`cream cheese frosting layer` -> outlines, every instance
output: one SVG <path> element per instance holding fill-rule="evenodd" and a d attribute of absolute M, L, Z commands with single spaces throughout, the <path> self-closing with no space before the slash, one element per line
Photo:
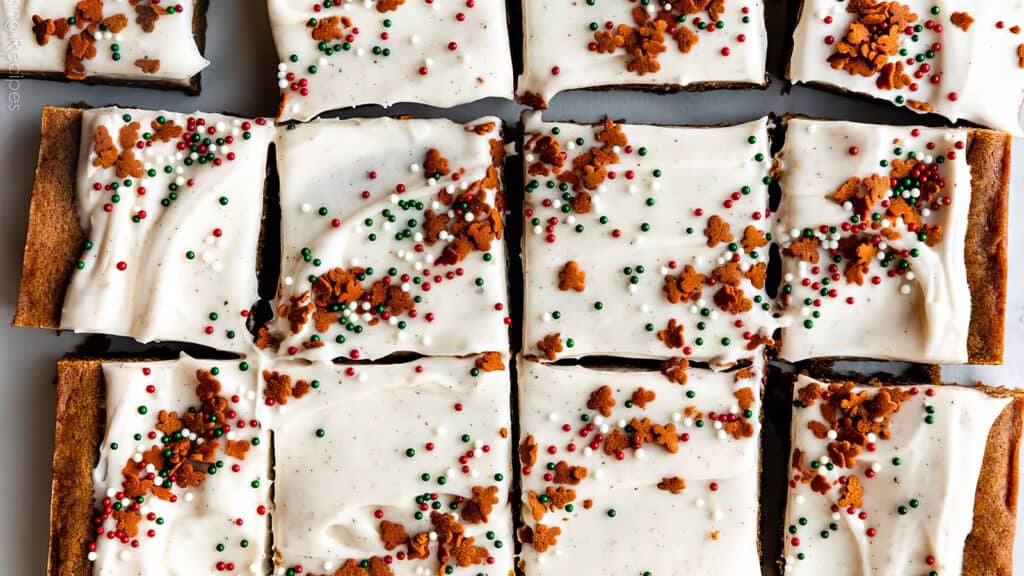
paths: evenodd
<path fill-rule="evenodd" d="M 525 156 L 524 263 L 525 273 L 524 352 L 549 359 L 596 355 L 657 358 L 681 355 L 690 359 L 727 365 L 756 354 L 761 344 L 769 341 L 775 325 L 764 289 L 768 257 L 768 185 L 771 165 L 766 118 L 725 128 L 677 128 L 608 123 L 599 126 L 542 123 L 538 113 L 526 116 Z"/>
<path fill-rule="evenodd" d="M 513 536 L 508 494 L 511 485 L 510 426 L 508 358 L 496 353 L 468 359 L 427 359 L 403 365 L 342 366 L 278 360 L 264 367 L 264 396 L 273 399 L 266 408 L 275 430 L 275 506 L 273 521 L 278 574 L 300 567 L 306 574 L 328 574 L 365 561 L 372 572 L 385 565 L 397 576 L 444 573 L 447 564 L 455 575 L 510 574 L 513 568 Z M 283 394 L 285 377 L 289 393 Z"/>
<path fill-rule="evenodd" d="M 465 126 L 445 120 L 372 120 L 320 121 L 279 132 L 277 149 L 281 186 L 282 226 L 282 269 L 271 332 L 283 353 L 321 361 L 339 357 L 374 359 L 400 352 L 415 352 L 427 355 L 460 355 L 508 348 L 506 257 L 503 238 L 504 197 L 499 175 L 504 148 L 498 118 L 484 118 Z"/>
<path fill-rule="evenodd" d="M 761 365 L 729 373 L 677 366 L 670 379 L 657 372 L 613 371 L 546 365 L 527 361 L 521 364 L 519 394 L 521 426 L 520 457 L 523 493 L 522 516 L 526 525 L 522 555 L 525 573 L 531 576 L 653 574 L 722 574 L 754 576 L 761 573 L 758 549 L 758 520 Z"/>
<path fill-rule="evenodd" d="M 185 0 L 177 3 L 144 1 L 128 3 L 123 0 L 11 0 L 4 4 L 5 23 L 3 55 L 11 74 L 23 74 L 57 72 L 75 80 L 91 76 L 118 79 L 170 81 L 184 86 L 209 63 L 199 51 L 193 30 L 196 2 Z"/>
<path fill-rule="evenodd" d="M 307 0 L 268 0 L 271 25 L 279 56 L 278 81 L 282 96 L 281 119 L 305 121 L 329 110 L 367 104 L 390 106 L 401 101 L 448 107 L 489 97 L 512 98 L 513 79 L 505 3 L 497 0 L 458 1 L 442 0 L 337 0 L 330 2 Z"/>
<path fill-rule="evenodd" d="M 935 112 L 955 121 L 962 119 L 1021 135 L 1020 113 L 1024 98 L 1024 43 L 1018 33 L 1024 24 L 1024 4 L 1018 0 L 999 2 L 969 2 L 962 0 L 899 0 L 892 2 L 860 2 L 864 12 L 848 11 L 855 4 L 823 0 L 804 0 L 802 15 L 796 28 L 789 77 L 796 83 L 821 83 L 886 100 L 918 112 Z M 857 58 L 845 58 L 844 54 L 862 49 L 882 54 L 870 64 Z M 868 35 L 863 22 L 880 16 L 886 19 Z"/>
<path fill-rule="evenodd" d="M 93 478 L 100 532 L 96 534 L 95 551 L 90 553 L 96 576 L 181 576 L 201 574 L 267 574 L 268 517 L 270 475 L 269 436 L 258 422 L 255 371 L 244 370 L 237 362 L 196 360 L 183 355 L 178 361 L 103 363 L 103 376 L 106 388 L 106 428 Z"/>
<path fill-rule="evenodd" d="M 766 81 L 767 36 L 764 19 L 764 3 L 760 0 L 694 1 L 662 4 L 653 2 L 645 5 L 619 0 L 596 2 L 571 1 L 525 0 L 523 4 L 524 20 L 524 71 L 519 78 L 519 97 L 529 104 L 528 94 L 548 101 L 559 91 L 581 88 L 609 86 L 683 86 L 726 84 L 764 85 Z M 642 36 L 653 45 L 640 48 L 632 49 Z"/>
<path fill-rule="evenodd" d="M 83 111 L 82 133 L 75 190 L 77 208 L 87 241 L 64 298 L 61 329 L 128 336 L 140 341 L 177 341 L 198 343 L 222 350 L 245 352 L 252 347 L 246 324 L 250 308 L 258 300 L 256 271 L 268 147 L 274 133 L 264 120 L 248 120 L 212 114 L 187 114 L 112 108 Z"/>
<path fill-rule="evenodd" d="M 792 433 L 794 454 L 786 517 L 785 572 L 793 576 L 829 573 L 838 576 L 928 574 L 961 574 L 965 540 L 972 529 L 975 494 L 990 427 L 1012 399 L 991 397 L 980 391 L 956 386 L 833 389 L 833 402 L 818 395 L 830 385 L 801 375 L 796 384 Z M 849 430 L 831 422 L 827 414 L 848 415 L 853 412 L 836 407 L 837 401 L 852 396 L 860 407 L 854 418 L 867 434 L 859 445 Z M 858 451 L 851 451 L 848 443 L 852 438 Z"/>
<path fill-rule="evenodd" d="M 783 333 L 780 356 L 792 362 L 814 357 L 854 357 L 940 363 L 962 363 L 968 361 L 967 342 L 971 316 L 971 299 L 964 262 L 964 247 L 971 201 L 971 173 L 966 160 L 970 137 L 969 130 L 901 127 L 795 119 L 789 120 L 785 146 L 780 156 L 782 194 L 776 237 L 783 244 L 783 285 L 780 302 L 792 324 Z"/>

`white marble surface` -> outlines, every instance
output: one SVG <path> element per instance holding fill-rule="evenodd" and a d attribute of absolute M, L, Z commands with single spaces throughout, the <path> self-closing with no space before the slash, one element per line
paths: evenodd
<path fill-rule="evenodd" d="M 13 318 L 28 215 L 28 204 L 37 152 L 39 113 L 44 104 L 66 105 L 81 102 L 96 106 L 112 104 L 184 111 L 230 112 L 248 115 L 273 115 L 276 111 L 276 61 L 263 2 L 256 0 L 218 0 L 212 2 L 207 57 L 213 64 L 205 71 L 203 96 L 194 99 L 180 93 L 32 81 L 0 84 L 0 158 L 5 176 L 0 192 L 6 197 L 0 234 L 0 318 Z M 0 558 L 4 558 L 4 574 L 44 574 L 47 544 L 56 362 L 66 351 L 140 350 L 138 346 L 119 339 L 90 338 L 8 327 L 6 321 L 0 323 L 0 362 L 8 368 L 0 379 L 0 462 L 0 518 Z M 934 117 L 922 117 L 884 105 L 797 87 L 789 94 L 778 77 L 786 47 L 786 1 L 770 0 L 769 19 L 771 86 L 765 91 L 732 91 L 692 94 L 661 95 L 612 91 L 568 93 L 554 99 L 546 118 L 553 120 L 597 121 L 606 115 L 631 122 L 703 125 L 746 121 L 770 113 L 788 113 L 871 122 L 942 124 Z M 1007 363 L 1000 367 L 949 367 L 943 372 L 948 381 L 969 382 L 979 379 L 994 385 L 1024 387 L 1024 281 L 1021 267 L 1013 260 L 1024 246 L 1024 230 L 1011 215 L 1011 272 L 1007 318 Z M 491 113 L 515 124 L 521 108 L 509 101 L 490 100 L 447 111 L 400 105 L 387 113 L 445 117 L 465 121 Z M 1024 142 L 1017 140 L 1011 213 L 1024 212 Z M 1024 526 L 1017 535 L 1017 570 L 1024 573 Z M 369 107 L 343 112 L 343 116 L 381 116 L 382 109 Z M 776 443 L 770 443 L 768 459 L 782 456 Z M 774 558 L 765 558 L 766 574 L 773 574 Z M 512 25 L 513 42 L 518 43 L 518 25 Z M 776 543 L 766 543 L 766 553 L 779 549 Z M 772 509 L 777 503 L 763 502 Z M 511 9 L 515 21 L 518 9 Z"/>

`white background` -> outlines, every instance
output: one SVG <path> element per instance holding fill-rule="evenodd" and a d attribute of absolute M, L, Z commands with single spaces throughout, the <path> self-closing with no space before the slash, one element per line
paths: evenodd
<path fill-rule="evenodd" d="M 19 109 L 13 111 L 0 102 L 0 193 L 3 197 L 0 219 L 0 404 L 0 574 L 44 574 L 46 564 L 54 406 L 55 362 L 65 353 L 75 351 L 93 353 L 141 349 L 123 340 L 11 328 L 6 325 L 14 313 L 39 135 L 39 115 L 43 104 L 66 105 L 84 103 L 93 106 L 112 105 L 191 112 L 197 110 L 273 116 L 277 109 L 276 61 L 263 0 L 211 0 L 207 55 L 212 64 L 203 74 L 204 91 L 198 99 L 172 92 L 28 81 L 0 86 L 4 102 L 19 98 Z M 737 123 L 768 114 L 800 113 L 812 116 L 872 122 L 942 124 L 941 118 L 919 116 L 889 106 L 797 87 L 789 94 L 779 77 L 787 48 L 787 23 L 793 8 L 784 0 L 769 0 L 770 63 L 773 79 L 767 91 L 722 91 L 710 93 L 662 95 L 611 91 L 569 93 L 556 98 L 545 117 L 551 120 L 598 121 L 606 115 L 636 123 L 703 124 Z M 1017 140 L 1011 205 L 1010 280 L 1007 314 L 1007 365 L 998 367 L 960 367 L 944 369 L 945 379 L 965 383 L 982 380 L 991 385 L 1018 386 L 1024 363 L 1024 313 L 1019 265 L 1014 260 L 1024 245 L 1024 230 L 1012 221 L 1022 212 L 1023 142 Z M 520 107 L 507 100 L 491 100 L 446 111 L 401 105 L 387 112 L 428 116 L 445 116 L 462 122 L 487 114 L 498 114 L 510 123 L 517 123 Z M 371 116 L 383 114 L 380 108 L 370 107 L 344 112 L 342 116 Z M 1018 530 L 1018 572 L 1024 572 L 1021 552 L 1024 548 L 1024 530 Z M 519 25 L 512 22 L 513 43 L 519 43 Z M 770 509 L 777 509 L 778 502 L 765 502 Z M 777 452 L 775 445 L 768 450 L 769 458 Z M 768 553 L 778 547 L 766 542 Z M 774 558 L 764 559 L 772 567 Z M 519 217 L 513 208 L 511 218 Z"/>

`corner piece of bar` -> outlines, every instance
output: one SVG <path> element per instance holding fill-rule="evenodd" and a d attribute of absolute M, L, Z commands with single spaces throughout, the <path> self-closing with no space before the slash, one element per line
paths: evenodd
<path fill-rule="evenodd" d="M 1024 21 L 1024 5 L 1002 2 L 939 2 L 920 0 L 871 0 L 839 2 L 832 0 L 802 0 L 787 77 L 792 81 L 882 100 L 918 113 L 937 113 L 953 121 L 965 120 L 1021 136 L 1020 110 L 1024 101 L 1024 39 L 1019 35 Z"/>
<path fill-rule="evenodd" d="M 783 280 L 779 305 L 790 326 L 783 331 L 779 356 L 792 362 L 812 358 L 859 358 L 930 363 L 998 363 L 1002 362 L 1007 270 L 1007 224 L 1010 156 L 1010 135 L 985 130 L 888 126 L 792 118 L 787 121 L 786 142 L 780 155 L 782 199 L 777 215 L 776 238 L 782 246 Z"/>
<path fill-rule="evenodd" d="M 91 83 L 150 87 L 182 90 L 197 95 L 200 89 L 199 73 L 210 64 L 201 54 L 206 42 L 206 13 L 209 0 L 186 0 L 173 4 L 149 1 L 115 2 L 67 0 L 10 0 L 5 5 L 7 39 L 0 53 L 15 69 L 5 71 L 8 76 L 19 78 L 87 81 Z"/>
<path fill-rule="evenodd" d="M 974 575 L 1012 573 L 1016 517 L 1017 465 L 1024 403 L 1018 393 L 981 386 L 890 385 L 886 383 L 817 378 L 801 373 L 794 388 L 789 492 L 785 523 L 785 574 L 795 576 L 829 573 L 844 576 L 867 573 L 888 574 L 936 573 Z"/>
<path fill-rule="evenodd" d="M 252 347 L 247 325 L 250 308 L 257 302 L 257 279 L 267 157 L 273 130 L 264 119 L 249 120 L 213 114 L 191 114 L 116 108 L 79 110 L 44 107 L 43 130 L 15 325 L 127 336 L 143 342 L 174 341 L 195 343 L 239 353 Z"/>
<path fill-rule="evenodd" d="M 51 574 L 144 574 L 158 576 L 187 573 L 213 573 L 224 570 L 264 574 L 269 537 L 270 477 L 269 434 L 258 421 L 255 373 L 229 361 L 197 360 L 184 356 L 172 361 L 108 361 L 65 359 L 59 369 L 49 570 Z"/>

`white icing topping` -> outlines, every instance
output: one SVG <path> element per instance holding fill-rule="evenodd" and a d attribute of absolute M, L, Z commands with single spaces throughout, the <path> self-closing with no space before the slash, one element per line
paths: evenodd
<path fill-rule="evenodd" d="M 705 83 L 742 83 L 762 85 L 766 82 L 765 64 L 767 45 L 763 0 L 725 1 L 725 12 L 719 17 L 724 27 L 718 30 L 705 12 L 688 16 L 688 22 L 680 25 L 694 32 L 700 38 L 688 53 L 683 53 L 670 32 L 665 33 L 665 52 L 658 55 L 659 71 L 640 74 L 626 69 L 630 58 L 621 47 L 613 53 L 600 53 L 591 48 L 595 40 L 591 24 L 596 23 L 601 31 L 608 31 L 608 24 L 636 26 L 630 10 L 641 8 L 635 4 L 618 1 L 579 2 L 538 0 L 524 0 L 524 69 L 519 81 L 518 93 L 534 92 L 549 100 L 558 92 L 571 89 L 617 85 L 658 86 L 670 85 L 683 86 Z M 708 25 L 708 29 L 702 31 L 697 28 L 699 20 Z M 650 10 L 659 4 L 651 2 Z"/>
<path fill-rule="evenodd" d="M 89 242 L 65 295 L 61 329 L 129 336 L 143 342 L 158 340 L 194 342 L 224 350 L 245 351 L 251 346 L 244 315 L 257 300 L 256 263 L 262 211 L 266 160 L 272 129 L 251 121 L 210 114 L 185 114 L 106 108 L 84 111 L 76 189 L 77 209 Z M 214 145 L 206 153 L 215 155 L 220 166 L 193 160 L 189 150 L 177 150 L 181 137 L 164 142 L 152 138 L 152 146 L 132 147 L 144 173 L 143 177 L 117 177 L 117 167 L 105 168 L 98 165 L 94 136 L 104 126 L 119 149 L 119 130 L 126 125 L 125 114 L 139 124 L 139 142 L 154 129 L 151 123 L 162 117 L 188 131 L 190 118 L 202 118 L 206 126 L 196 126 Z M 216 143 L 220 137 L 234 140 L 222 146 Z"/>
<path fill-rule="evenodd" d="M 193 35 L 193 22 L 195 14 L 195 3 L 190 0 L 168 5 L 181 7 L 182 11 L 158 17 L 152 32 L 147 32 L 137 23 L 135 9 L 124 0 L 106 1 L 102 17 L 107 18 L 120 14 L 127 18 L 127 25 L 118 33 L 98 29 L 94 32 L 96 57 L 83 61 L 86 75 L 117 79 L 173 81 L 186 86 L 191 78 L 210 64 L 200 53 Z M 33 30 L 35 16 L 52 20 L 74 17 L 79 0 L 8 0 L 4 5 L 5 22 L 3 58 L 19 73 L 64 72 L 68 45 L 71 37 L 83 31 L 74 25 L 63 40 L 52 34 L 44 46 L 39 45 Z M 159 70 L 146 74 L 135 62 L 140 59 L 159 60 Z M 115 60 L 115 53 L 121 56 Z"/>
<path fill-rule="evenodd" d="M 774 329 L 766 295 L 744 277 L 739 285 L 752 308 L 735 316 L 713 303 L 720 286 L 703 285 L 700 299 L 671 303 L 663 290 L 667 274 L 678 276 L 687 264 L 709 277 L 714 269 L 738 256 L 742 272 L 768 260 L 768 246 L 756 247 L 757 258 L 740 246 L 746 227 L 768 231 L 766 176 L 771 168 L 766 118 L 749 123 L 725 128 L 675 128 L 622 124 L 631 151 L 619 150 L 619 162 L 605 167 L 611 176 L 590 193 L 593 206 L 588 214 L 563 209 L 564 194 L 574 195 L 572 189 L 562 190 L 555 176 L 530 175 L 531 167 L 542 159 L 528 147 L 524 159 L 527 183 L 524 244 L 525 277 L 524 340 L 526 354 L 542 354 L 537 343 L 547 335 L 559 333 L 564 347 L 557 357 L 600 355 L 655 358 L 683 354 L 692 359 L 727 364 L 752 355 L 743 334 L 771 333 Z M 570 124 L 543 124 L 536 113 L 526 117 L 526 140 L 541 135 L 552 136 L 567 154 L 566 171 L 570 170 L 574 156 L 603 145 L 595 138 L 605 128 Z M 730 252 L 728 241 L 709 248 L 705 230 L 713 214 L 728 223 L 738 251 Z M 559 272 L 572 260 L 585 275 L 585 290 L 559 290 Z M 673 319 L 684 326 L 685 349 L 671 349 L 656 336 Z"/>
<path fill-rule="evenodd" d="M 876 76 L 851 75 L 845 70 L 833 68 L 827 60 L 836 50 L 836 44 L 844 38 L 855 15 L 846 11 L 846 4 L 828 0 L 804 0 L 801 19 L 795 32 L 793 53 L 788 74 L 793 81 L 825 83 L 893 102 L 898 98 L 926 102 L 938 113 L 954 121 L 964 119 L 1021 135 L 1020 113 L 1024 98 L 1024 75 L 1018 54 L 1021 37 L 1011 31 L 1011 27 L 1024 25 L 1024 2 L 1013 0 L 998 2 L 965 2 L 961 0 L 899 0 L 919 16 L 915 24 L 923 27 L 916 32 L 917 42 L 906 34 L 900 35 L 899 46 L 908 53 L 891 57 L 889 62 L 902 61 L 914 85 L 892 90 L 879 90 Z M 953 24 L 950 19 L 956 11 L 965 11 L 975 20 L 966 32 Z M 928 54 L 931 49 L 934 56 L 908 65 L 919 54 Z M 940 9 L 938 16 L 931 12 L 932 6 Z M 937 34 L 935 24 L 941 25 L 942 32 Z M 933 51 L 937 42 L 941 50 Z"/>
<path fill-rule="evenodd" d="M 408 0 L 392 11 L 382 12 L 377 9 L 383 2 L 338 0 L 333 7 L 314 12 L 311 0 L 270 0 L 268 5 L 274 38 L 281 61 L 278 70 L 279 87 L 287 100 L 282 111 L 282 119 L 307 120 L 326 110 L 377 103 L 386 107 L 399 102 L 415 102 L 442 107 L 448 107 L 488 97 L 511 98 L 513 77 L 504 3 L 491 0 L 463 2 Z M 309 24 L 313 18 L 319 23 L 330 18 L 338 18 L 339 38 L 332 34 L 327 46 L 331 54 L 321 50 Z M 351 25 L 343 25 L 346 17 Z"/>
<path fill-rule="evenodd" d="M 606 371 L 523 362 L 521 366 L 520 397 L 521 437 L 533 435 L 537 446 L 537 462 L 523 478 L 522 516 L 527 525 L 537 529 L 529 499 L 529 490 L 542 495 L 552 483 L 544 479 L 548 464 L 566 460 L 570 465 L 587 467 L 587 477 L 575 485 L 561 485 L 576 491 L 573 509 L 548 511 L 538 523 L 562 530 L 555 545 L 542 553 L 526 543 L 522 555 L 526 573 L 535 576 L 578 574 L 608 575 L 637 574 L 760 574 L 758 547 L 758 508 L 761 371 L 759 365 L 749 378 L 734 381 L 734 374 L 691 368 L 685 386 L 669 381 L 658 372 Z M 676 433 L 685 436 L 674 455 L 652 442 L 640 450 L 626 449 L 622 461 L 589 444 L 599 433 L 606 434 L 599 411 L 586 408 L 591 393 L 607 384 L 616 401 L 611 418 L 619 429 L 634 417 L 665 425 L 675 421 Z M 727 414 L 739 409 L 733 391 L 752 388 L 754 404 L 750 407 L 753 436 L 736 439 L 713 426 L 709 413 Z M 657 395 L 644 409 L 624 405 L 640 386 Z M 682 477 L 686 487 L 676 494 L 658 488 L 658 484 L 671 477 Z M 692 406 L 703 412 L 702 426 L 697 426 L 697 413 L 684 418 L 678 412 Z M 586 414 L 597 428 L 582 437 Z M 548 420 L 552 410 L 564 416 L 558 421 Z M 590 498 L 594 503 L 589 510 L 582 503 Z M 558 451 L 553 455 L 548 452 L 551 445 Z"/>
<path fill-rule="evenodd" d="M 501 432 L 510 428 L 508 371 L 502 370 L 470 375 L 474 360 L 433 358 L 407 364 L 348 367 L 281 361 L 267 367 L 319 385 L 303 398 L 290 400 L 285 413 L 278 407 L 267 408 L 275 433 L 276 464 L 274 530 L 276 551 L 285 566 L 302 565 L 307 572 L 329 571 L 326 565 L 339 566 L 348 559 L 391 556 L 407 550 L 406 546 L 387 551 L 379 533 L 382 520 L 402 524 L 409 536 L 431 530 L 430 512 L 452 513 L 461 518 L 466 506 L 449 507 L 456 496 L 473 497 L 473 487 L 498 487 L 498 498 L 485 523 L 465 523 L 466 535 L 475 538 L 473 545 L 485 547 L 494 563 L 460 567 L 452 560 L 456 575 L 507 574 L 512 570 L 513 537 L 508 495 L 511 483 L 510 442 Z M 396 575 L 438 574 L 437 543 L 430 544 L 430 557 L 424 560 L 394 558 L 391 568 Z M 416 499 L 424 494 L 438 494 L 439 509 L 428 498 L 425 512 Z M 423 511 L 423 519 L 416 520 L 415 513 Z"/>
<path fill-rule="evenodd" d="M 231 574 L 265 573 L 265 551 L 268 544 L 268 516 L 259 513 L 259 506 L 269 506 L 269 435 L 263 430 L 248 425 L 255 416 L 256 403 L 243 392 L 255 388 L 253 373 L 238 370 L 232 361 L 198 361 L 183 355 L 179 360 L 163 362 L 104 363 L 103 373 L 106 389 L 107 420 L 98 463 L 94 473 L 94 491 L 101 509 L 101 498 L 110 497 L 117 503 L 116 494 L 122 491 L 123 469 L 130 458 L 140 462 L 142 453 L 160 444 L 160 433 L 156 429 L 160 411 L 184 413 L 187 409 L 201 405 L 196 396 L 196 371 L 220 368 L 221 395 L 229 399 L 229 407 L 237 414 L 231 422 L 236 440 L 260 439 L 259 445 L 250 445 L 243 460 L 225 456 L 222 445 L 216 456 L 226 464 L 198 486 L 190 488 L 170 487 L 178 499 L 172 503 L 150 494 L 143 504 L 138 536 L 125 542 L 102 535 L 96 539 L 94 574 L 100 576 L 133 574 L 159 576 L 205 573 L 218 573 L 217 566 L 234 565 Z M 102 525 L 111 534 L 116 528 L 115 519 L 111 516 Z M 233 394 L 239 394 L 239 402 L 230 401 Z M 131 540 L 138 540 L 139 547 L 131 546 Z M 158 432 L 152 440 L 148 436 L 149 432 Z M 135 440 L 135 434 L 142 434 L 142 440 Z M 151 394 L 146 386 L 154 386 Z"/>
<path fill-rule="evenodd" d="M 779 208 L 777 237 L 787 246 L 806 229 L 812 229 L 823 242 L 817 265 L 788 255 L 783 262 L 784 283 L 793 288 L 786 314 L 794 323 L 783 332 L 780 356 L 792 362 L 814 357 L 840 356 L 942 363 L 966 363 L 971 301 L 963 258 L 971 191 L 971 174 L 966 162 L 968 130 L 899 127 L 790 119 L 785 146 L 781 156 L 783 198 Z M 950 200 L 931 213 L 927 221 L 942 226 L 942 239 L 932 247 L 918 240 L 903 221 L 890 225 L 902 234 L 899 239 L 886 239 L 878 246 L 897 251 L 907 250 L 909 257 L 898 256 L 883 268 L 877 255 L 861 285 L 850 283 L 845 277 L 847 262 L 841 262 L 833 273 L 828 268 L 832 262 L 824 246 L 852 233 L 819 234 L 820 227 L 848 224 L 853 213 L 831 197 L 849 177 L 867 178 L 875 173 L 888 178 L 894 158 L 906 160 L 912 151 L 920 160 L 931 154 L 944 157 L 938 171 L 945 183 L 941 196 Z M 836 296 L 821 296 L 821 278 L 828 276 Z M 909 274 L 890 276 L 889 271 L 897 271 L 901 260 L 910 261 Z M 886 209 L 880 204 L 873 211 L 886 215 Z M 806 306 L 808 297 L 821 305 Z M 917 250 L 916 258 L 908 251 Z"/>
<path fill-rule="evenodd" d="M 492 240 L 489 252 L 474 250 L 453 266 L 439 263 L 448 244 L 444 230 L 433 246 L 423 236 L 428 211 L 447 216 L 452 220 L 472 220 L 473 212 L 459 213 L 459 206 L 444 204 L 441 193 L 461 196 L 489 173 L 492 143 L 500 138 L 500 120 L 485 117 L 470 126 L 495 122 L 493 131 L 480 135 L 448 120 L 373 120 L 321 121 L 278 132 L 278 164 L 281 180 L 282 228 L 282 277 L 275 309 L 297 297 L 308 299 L 311 275 L 318 276 L 338 267 L 368 269 L 363 284 L 368 298 L 373 284 L 386 280 L 420 302 L 413 309 L 385 319 L 364 299 L 344 305 L 325 332 L 319 332 L 311 319 L 295 334 L 286 315 L 278 315 L 273 330 L 284 337 L 280 351 L 312 359 L 328 360 L 340 356 L 376 359 L 397 352 L 412 351 L 430 355 L 452 355 L 508 349 L 505 250 L 501 240 Z M 437 180 L 418 169 L 432 148 L 446 158 L 452 173 Z M 303 344 L 319 337 L 324 346 L 306 349 Z M 494 205 L 496 190 L 486 189 L 487 203 Z M 309 162 L 317 157 L 332 158 L 330 162 Z"/>
<path fill-rule="evenodd" d="M 874 451 L 863 451 L 856 459 L 855 469 L 821 465 L 815 470 L 829 481 L 856 474 L 864 489 L 862 506 L 851 513 L 844 507 L 834 514 L 830 508 L 839 501 L 839 490 L 835 486 L 824 496 L 800 481 L 789 492 L 786 526 L 786 573 L 795 576 L 828 573 L 837 576 L 927 574 L 931 569 L 941 574 L 961 574 L 965 539 L 972 528 L 976 488 L 990 428 L 1010 398 L 994 398 L 970 388 L 950 386 L 920 386 L 917 394 L 902 402 L 900 411 L 890 416 L 889 438 L 876 439 Z M 803 451 L 803 467 L 808 468 L 813 460 L 827 461 L 827 439 L 818 439 L 806 425 L 813 420 L 823 422 L 820 399 L 813 407 L 793 409 L 793 448 Z M 816 381 L 801 375 L 796 383 L 796 391 Z M 873 394 L 878 390 L 856 387 L 855 391 Z M 827 538 L 820 537 L 823 531 L 830 533 Z M 934 423 L 925 422 L 930 415 Z"/>

